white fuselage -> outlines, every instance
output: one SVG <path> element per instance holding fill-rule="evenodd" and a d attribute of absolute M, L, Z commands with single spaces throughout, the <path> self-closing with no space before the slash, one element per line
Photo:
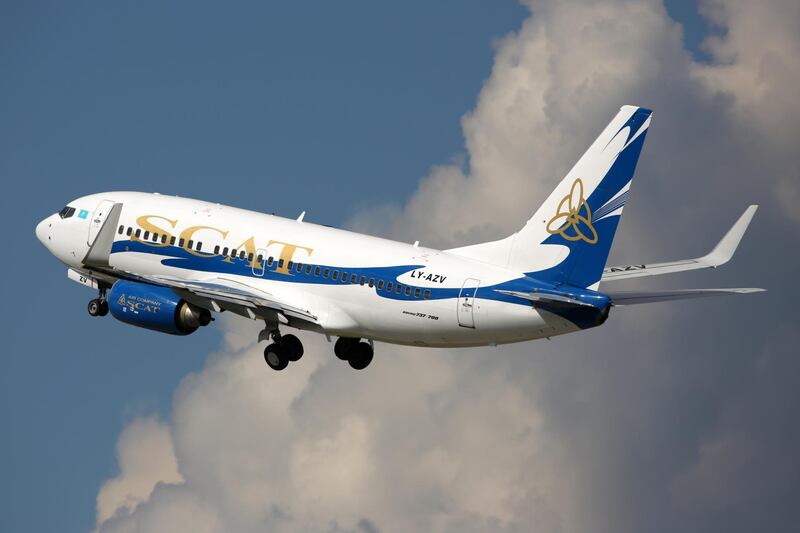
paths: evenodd
<path fill-rule="evenodd" d="M 79 213 L 63 220 L 55 214 L 38 225 L 37 236 L 63 262 L 74 269 L 87 271 L 82 262 L 110 204 L 123 204 L 106 275 L 132 279 L 158 277 L 189 281 L 214 280 L 251 287 L 311 312 L 317 319 L 316 323 L 289 321 L 289 325 L 337 336 L 358 337 L 400 344 L 427 346 L 473 346 L 515 342 L 562 334 L 581 329 L 561 316 L 534 308 L 530 302 L 496 293 L 493 288 L 507 283 L 526 283 L 526 274 L 451 253 L 198 200 L 135 192 L 109 192 L 82 197 L 69 204 Z"/>

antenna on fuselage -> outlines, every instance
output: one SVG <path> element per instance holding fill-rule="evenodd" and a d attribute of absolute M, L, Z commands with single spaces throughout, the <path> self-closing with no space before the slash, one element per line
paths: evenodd
<path fill-rule="evenodd" d="M 296 220 L 299 222 L 303 222 L 304 217 L 306 213 L 306 211 L 303 211 L 298 217 Z"/>

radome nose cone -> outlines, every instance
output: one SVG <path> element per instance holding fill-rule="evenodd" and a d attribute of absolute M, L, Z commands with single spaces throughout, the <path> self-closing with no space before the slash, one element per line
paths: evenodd
<path fill-rule="evenodd" d="M 35 231 L 37 237 L 46 247 L 48 243 L 49 223 L 47 218 L 37 224 Z"/>

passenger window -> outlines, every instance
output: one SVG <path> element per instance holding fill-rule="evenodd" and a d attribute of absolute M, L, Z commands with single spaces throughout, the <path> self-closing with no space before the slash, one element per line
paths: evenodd
<path fill-rule="evenodd" d="M 202 242 L 198 242 L 196 248 L 197 251 L 202 251 Z"/>
<path fill-rule="evenodd" d="M 248 261 L 252 263 L 254 255 L 253 253 L 249 253 L 248 256 Z"/>
<path fill-rule="evenodd" d="M 162 234 L 161 238 L 161 242 L 162 244 L 166 244 L 168 236 L 167 234 Z"/>
<path fill-rule="evenodd" d="M 235 259 L 237 255 L 237 250 L 233 249 L 232 248 L 230 257 Z"/>
<path fill-rule="evenodd" d="M 393 283 L 392 281 L 388 281 L 386 286 L 386 290 L 389 292 L 391 292 L 393 289 Z"/>
<path fill-rule="evenodd" d="M 420 296 L 420 292 L 421 292 L 420 288 L 415 288 L 414 292 L 414 296 L 415 298 L 419 298 Z"/>
<path fill-rule="evenodd" d="M 150 233 L 149 231 L 145 231 L 144 234 L 143 240 L 148 240 L 150 235 Z"/>
<path fill-rule="evenodd" d="M 307 263 L 305 271 L 307 275 L 308 274 L 311 274 L 312 269 L 312 265 L 308 264 Z"/>
<path fill-rule="evenodd" d="M 126 231 L 126 235 L 130 237 L 133 231 L 133 229 L 132 227 L 128 227 Z"/>
<path fill-rule="evenodd" d="M 135 232 L 135 236 L 138 240 L 140 238 L 141 234 L 141 229 L 139 229 L 137 228 Z"/>
<path fill-rule="evenodd" d="M 124 226 L 122 225 L 120 225 L 118 229 L 118 234 L 122 234 L 124 230 Z"/>
<path fill-rule="evenodd" d="M 374 278 L 370 278 L 369 283 L 369 287 L 372 288 L 373 288 L 375 284 L 375 280 Z"/>
<path fill-rule="evenodd" d="M 244 260 L 246 256 L 246 252 L 247 251 L 244 250 L 240 251 L 239 256 L 240 259 Z"/>
<path fill-rule="evenodd" d="M 402 292 L 402 286 L 399 282 L 396 287 L 396 294 L 400 295 Z"/>
<path fill-rule="evenodd" d="M 366 280 L 365 276 L 361 276 L 359 282 L 361 286 L 365 285 Z"/>
<path fill-rule="evenodd" d="M 270 256 L 267 261 L 267 266 L 272 266 L 273 262 L 274 262 L 274 258 L 271 256 Z"/>
<path fill-rule="evenodd" d="M 301 263 L 297 263 L 295 264 L 296 268 L 296 272 L 298 273 L 301 273 L 302 271 L 302 265 Z"/>
<path fill-rule="evenodd" d="M 185 240 L 184 238 L 180 238 L 179 241 L 179 247 L 183 248 L 185 244 Z"/>
<path fill-rule="evenodd" d="M 328 278 L 330 273 L 330 269 L 329 268 L 325 268 L 323 272 L 323 278 Z"/>
<path fill-rule="evenodd" d="M 152 236 L 152 242 L 156 243 L 157 241 L 158 243 L 158 234 L 154 233 Z"/>
<path fill-rule="evenodd" d="M 423 294 L 424 299 L 430 299 L 431 291 L 428 289 L 426 289 Z"/>
<path fill-rule="evenodd" d="M 287 270 L 292 270 L 293 266 L 293 262 L 291 261 L 290 260 L 287 264 Z"/>
<path fill-rule="evenodd" d="M 318 266 L 316 266 L 314 271 L 314 275 L 319 277 L 321 268 Z"/>
<path fill-rule="evenodd" d="M 175 236 L 171 236 L 170 241 L 170 246 L 174 246 L 176 242 L 176 238 Z"/>
<path fill-rule="evenodd" d="M 410 286 L 406 286 L 405 289 L 405 294 L 406 296 L 410 296 L 411 292 L 411 288 Z"/>
<path fill-rule="evenodd" d="M 354 273 L 355 274 L 351 274 L 350 282 L 351 284 L 355 284 L 356 282 L 357 275 Z"/>
<path fill-rule="evenodd" d="M 334 280 L 338 280 L 339 272 L 338 270 L 334 270 L 332 275 L 332 279 Z"/>
<path fill-rule="evenodd" d="M 377 285 L 378 289 L 378 290 L 382 290 L 384 286 L 384 280 L 379 280 Z"/>
<path fill-rule="evenodd" d="M 220 250 L 220 246 L 218 245 L 216 245 L 214 249 L 214 254 L 217 255 L 218 255 Z"/>
<path fill-rule="evenodd" d="M 260 253 L 257 257 L 257 264 L 260 265 L 262 264 L 263 259 L 263 255 L 261 254 Z"/>
<path fill-rule="evenodd" d="M 227 256 L 228 254 L 228 247 L 224 247 L 222 253 L 222 255 Z"/>
<path fill-rule="evenodd" d="M 278 268 L 283 268 L 284 264 L 284 259 L 282 258 L 280 258 L 278 262 Z"/>
<path fill-rule="evenodd" d="M 194 241 L 189 239 L 187 248 L 191 250 L 193 247 Z"/>

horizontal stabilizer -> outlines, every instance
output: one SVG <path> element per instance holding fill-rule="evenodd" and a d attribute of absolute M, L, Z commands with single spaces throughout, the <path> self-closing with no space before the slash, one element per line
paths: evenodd
<path fill-rule="evenodd" d="M 537 292 L 527 292 L 508 290 L 501 290 L 495 289 L 497 292 L 525 299 L 535 303 L 554 303 L 578 305 L 579 306 L 594 307 L 590 304 L 562 294 L 545 293 Z"/>
<path fill-rule="evenodd" d="M 757 288 L 727 288 L 725 289 L 692 289 L 653 291 L 643 292 L 638 291 L 616 292 L 606 292 L 614 306 L 620 306 L 659 302 L 731 294 L 745 294 L 765 291 L 765 289 Z"/>
<path fill-rule="evenodd" d="M 661 263 L 632 265 L 609 267 L 604 269 L 601 281 L 610 281 L 640 277 L 666 274 L 697 269 L 710 268 L 715 268 L 726 263 L 731 259 L 755 213 L 758 205 L 750 205 L 712 251 L 706 255 L 698 258 Z"/>

